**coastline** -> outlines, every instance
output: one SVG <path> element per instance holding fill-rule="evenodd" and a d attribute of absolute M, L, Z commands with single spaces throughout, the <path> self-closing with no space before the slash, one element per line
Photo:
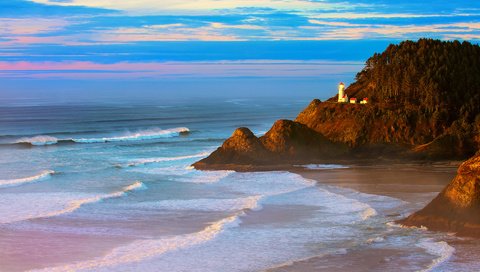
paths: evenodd
<path fill-rule="evenodd" d="M 408 215 L 421 208 L 435 197 L 452 179 L 456 174 L 457 168 L 459 163 L 455 161 L 424 165 L 418 163 L 366 165 L 348 165 L 344 168 L 328 169 L 328 165 L 324 165 L 325 169 L 296 169 L 291 171 L 307 179 L 316 181 L 319 186 L 334 186 L 366 194 L 390 197 L 403 201 L 404 205 L 391 210 L 384 211 L 379 214 L 391 222 Z M 280 265 L 267 270 L 272 272 L 303 271 L 327 271 L 331 270 L 362 271 L 384 271 L 392 267 L 401 267 L 405 265 L 405 253 L 399 250 L 384 248 L 375 241 L 370 242 L 336 254 L 317 256 Z M 454 258 L 454 262 L 466 265 L 471 261 L 468 253 L 476 244 L 475 239 L 467 240 L 439 232 L 433 235 L 443 236 L 454 249 Z M 430 267 L 435 263 L 417 263 L 421 267 Z M 419 252 L 425 249 L 419 248 Z M 331 264 L 336 264 L 335 268 Z"/>

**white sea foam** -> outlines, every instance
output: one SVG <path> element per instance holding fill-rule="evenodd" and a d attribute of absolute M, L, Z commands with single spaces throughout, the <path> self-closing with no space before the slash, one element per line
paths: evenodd
<path fill-rule="evenodd" d="M 184 160 L 188 159 L 204 157 L 208 156 L 211 152 L 203 152 L 197 154 L 181 156 L 171 157 L 162 157 L 152 158 L 140 159 L 132 161 L 127 164 L 128 167 L 138 166 L 147 164 L 174 161 Z"/>
<path fill-rule="evenodd" d="M 439 266 L 447 261 L 454 255 L 455 249 L 446 242 L 442 241 L 436 243 L 433 239 L 427 238 L 421 240 L 417 245 L 422 248 L 426 250 L 428 253 L 439 257 L 432 262 L 426 269 L 420 271 L 424 272 L 433 271 Z"/>
<path fill-rule="evenodd" d="M 132 141 L 147 140 L 163 138 L 173 137 L 183 133 L 191 131 L 185 127 L 178 127 L 180 128 L 163 129 L 155 128 L 146 130 L 142 130 L 137 132 L 132 132 L 126 133 L 122 135 L 109 137 L 95 138 L 88 138 L 72 139 L 72 141 L 79 143 L 98 143 L 111 142 Z"/>
<path fill-rule="evenodd" d="M 56 172 L 52 170 L 45 170 L 38 174 L 33 176 L 23 178 L 13 179 L 0 180 L 0 188 L 5 187 L 9 187 L 18 186 L 23 184 L 35 182 L 43 180 L 48 178 Z"/>
<path fill-rule="evenodd" d="M 212 185 L 221 188 L 227 188 L 233 192 L 247 196 L 236 199 L 220 199 L 170 200 L 132 204 L 142 209 L 155 208 L 177 210 L 187 210 L 196 209 L 204 211 L 236 211 L 234 215 L 212 223 L 204 229 L 194 233 L 135 241 L 128 245 L 117 247 L 104 256 L 88 260 L 45 269 L 40 271 L 157 271 L 160 269 L 167 271 L 221 271 L 227 257 L 232 265 L 231 271 L 259 271 L 288 260 L 303 258 L 311 253 L 308 248 L 299 247 L 294 251 L 284 250 L 293 244 L 321 242 L 330 237 L 341 239 L 342 235 L 351 235 L 351 229 L 356 221 L 350 218 L 362 217 L 362 213 L 372 213 L 368 205 L 314 186 L 315 182 L 287 172 L 270 172 L 268 173 L 230 173 L 219 182 Z M 315 226 L 310 225 L 303 227 L 296 217 L 292 228 L 288 222 L 277 227 L 273 225 L 249 225 L 244 228 L 240 225 L 240 217 L 244 215 L 246 209 L 257 210 L 261 207 L 259 201 L 266 205 L 306 205 L 326 208 L 332 214 L 320 217 L 326 222 L 317 222 Z M 345 214 L 340 222 L 334 217 L 337 212 Z M 315 218 L 308 218 L 309 223 Z"/>
<path fill-rule="evenodd" d="M 45 218 L 57 216 L 64 214 L 71 213 L 85 205 L 95 203 L 107 199 L 120 197 L 131 191 L 146 188 L 142 182 L 138 181 L 130 185 L 124 187 L 120 190 L 112 193 L 97 195 L 88 194 L 50 193 L 35 193 L 13 194 L 2 194 L 0 197 L 0 224 L 11 223 L 26 220 L 40 218 Z"/>
<path fill-rule="evenodd" d="M 204 243 L 213 239 L 227 228 L 238 226 L 240 222 L 239 218 L 244 212 L 240 212 L 234 215 L 212 223 L 201 231 L 194 233 L 174 236 L 151 240 L 138 240 L 125 246 L 118 247 L 114 249 L 106 255 L 102 257 L 87 261 L 79 262 L 63 266 L 47 268 L 33 271 L 49 271 L 53 272 L 66 271 L 86 271 L 95 270 L 99 268 L 103 268 L 141 261 L 147 259 L 161 255 L 165 253 L 195 246 Z"/>
<path fill-rule="evenodd" d="M 334 164 L 309 164 L 307 165 L 301 165 L 301 167 L 312 170 L 319 170 L 336 169 L 345 169 L 350 167 L 342 165 Z"/>
<path fill-rule="evenodd" d="M 135 208 L 148 209 L 184 210 L 213 211 L 238 211 L 247 209 L 252 210 L 256 210 L 260 209 L 259 201 L 261 198 L 261 196 L 252 196 L 248 197 L 233 199 L 201 199 L 179 200 L 178 199 L 172 200 L 168 200 L 152 202 L 144 202 L 132 204 L 125 204 L 126 206 Z"/>
<path fill-rule="evenodd" d="M 200 171 L 196 170 L 192 167 L 178 166 L 167 166 L 169 167 L 149 168 L 133 168 L 128 171 L 157 175 L 174 175 L 177 182 L 194 183 L 216 183 L 226 178 L 236 172 L 227 170 L 221 171 Z"/>
<path fill-rule="evenodd" d="M 58 141 L 58 139 L 54 137 L 46 135 L 38 135 L 40 136 L 28 137 L 24 137 L 19 139 L 14 143 L 23 143 L 30 144 L 35 146 L 48 145 L 52 145 L 57 143 Z"/>

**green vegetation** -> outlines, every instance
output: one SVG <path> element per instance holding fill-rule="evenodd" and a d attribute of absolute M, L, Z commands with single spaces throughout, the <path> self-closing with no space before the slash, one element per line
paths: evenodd
<path fill-rule="evenodd" d="M 450 42 L 428 39 L 421 39 L 417 42 L 405 41 L 397 45 L 391 45 L 381 54 L 377 53 L 367 60 L 365 68 L 356 75 L 357 82 L 350 87 L 347 93 L 355 92 L 356 97 L 366 96 L 376 103 L 412 104 L 418 107 L 432 118 L 444 122 L 450 123 L 458 119 L 464 119 L 469 123 L 473 122 L 479 113 L 480 93 L 480 47 L 467 42 L 454 41 Z"/>

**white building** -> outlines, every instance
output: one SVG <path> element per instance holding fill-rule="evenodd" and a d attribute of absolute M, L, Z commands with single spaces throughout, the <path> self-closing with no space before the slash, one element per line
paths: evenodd
<path fill-rule="evenodd" d="M 338 87 L 338 102 L 341 103 L 348 103 L 348 95 L 345 94 L 345 86 L 343 82 L 341 82 Z"/>
<path fill-rule="evenodd" d="M 350 98 L 350 104 L 356 104 L 357 103 L 357 99 L 355 98 Z"/>
<path fill-rule="evenodd" d="M 359 103 L 362 104 L 368 104 L 368 98 L 363 98 L 363 100 Z"/>

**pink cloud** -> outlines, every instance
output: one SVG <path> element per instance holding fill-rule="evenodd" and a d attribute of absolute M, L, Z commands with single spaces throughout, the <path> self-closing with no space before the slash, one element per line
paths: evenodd
<path fill-rule="evenodd" d="M 359 70 L 364 64 L 360 63 L 311 61 L 274 61 L 266 60 L 262 61 L 256 60 L 254 61 L 229 61 L 207 62 L 187 62 L 139 63 L 123 62 L 110 64 L 106 64 L 87 62 L 0 62 L 0 77 L 58 78 L 83 78 L 87 79 L 132 78 L 200 77 L 242 77 L 246 76 L 275 77 L 312 77 L 344 73 L 353 73 Z"/>

